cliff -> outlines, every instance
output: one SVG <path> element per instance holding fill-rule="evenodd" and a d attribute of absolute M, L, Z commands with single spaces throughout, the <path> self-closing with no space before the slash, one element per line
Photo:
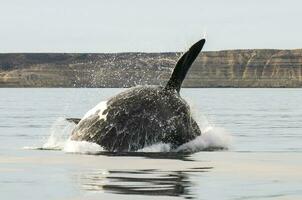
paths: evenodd
<path fill-rule="evenodd" d="M 155 84 L 165 84 L 171 73 L 175 64 L 181 53 L 127 53 L 105 54 L 75 54 L 43 53 L 22 53 L 18 54 L 0 54 L 0 87 L 129 87 L 134 85 Z M 302 49 L 297 50 L 234 50 L 211 52 L 204 52 L 197 58 L 189 72 L 184 83 L 185 87 L 302 87 Z"/>

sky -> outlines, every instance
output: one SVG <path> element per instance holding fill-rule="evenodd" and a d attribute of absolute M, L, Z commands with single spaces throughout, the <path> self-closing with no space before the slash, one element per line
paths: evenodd
<path fill-rule="evenodd" d="M 302 0 L 296 0 L 0 0 L 0 53 L 25 52 L 93 52 L 97 53 L 108 52 L 153 52 L 184 51 L 194 42 L 204 37 L 208 40 L 204 49 L 208 51 L 231 49 L 260 49 L 264 48 L 275 49 L 291 49 L 302 48 L 302 28 L 301 24 L 302 16 Z"/>

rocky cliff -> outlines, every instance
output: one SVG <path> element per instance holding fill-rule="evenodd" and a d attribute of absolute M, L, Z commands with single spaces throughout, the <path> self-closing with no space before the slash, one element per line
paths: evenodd
<path fill-rule="evenodd" d="M 77 54 L 21 53 L 19 54 L 0 54 L 0 87 L 129 87 L 134 85 L 155 84 L 165 84 L 171 73 L 175 64 L 181 53 L 128 53 L 106 54 Z M 204 52 L 197 58 L 189 72 L 184 83 L 185 87 L 302 87 L 302 49 L 297 50 L 234 50 L 211 52 Z"/>

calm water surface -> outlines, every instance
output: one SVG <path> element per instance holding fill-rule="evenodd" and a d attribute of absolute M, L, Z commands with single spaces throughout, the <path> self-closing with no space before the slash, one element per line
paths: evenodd
<path fill-rule="evenodd" d="M 226 129 L 234 137 L 229 151 L 201 152 L 190 155 L 147 153 L 116 155 L 99 155 L 69 154 L 62 151 L 48 151 L 26 150 L 22 147 L 43 144 L 50 134 L 50 128 L 59 117 L 81 117 L 89 109 L 99 102 L 121 91 L 121 89 L 0 89 L 0 199 L 56 199 L 60 200 L 83 199 L 179 199 L 243 200 L 264 199 L 302 199 L 302 108 L 301 104 L 302 94 L 302 89 L 183 89 L 182 94 L 192 106 L 195 115 L 201 120 L 207 119 L 212 125 Z"/>

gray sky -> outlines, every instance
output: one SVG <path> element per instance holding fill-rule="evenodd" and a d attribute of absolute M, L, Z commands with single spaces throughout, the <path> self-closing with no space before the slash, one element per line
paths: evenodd
<path fill-rule="evenodd" d="M 161 51 L 183 51 L 191 44 L 205 35 L 207 39 L 205 50 L 268 48 L 280 48 L 285 49 L 302 48 L 302 28 L 301 24 L 302 16 L 302 0 L 296 0 L 85 0 L 0 0 L 0 52 L 117 52 L 140 51 L 154 52 Z"/>

